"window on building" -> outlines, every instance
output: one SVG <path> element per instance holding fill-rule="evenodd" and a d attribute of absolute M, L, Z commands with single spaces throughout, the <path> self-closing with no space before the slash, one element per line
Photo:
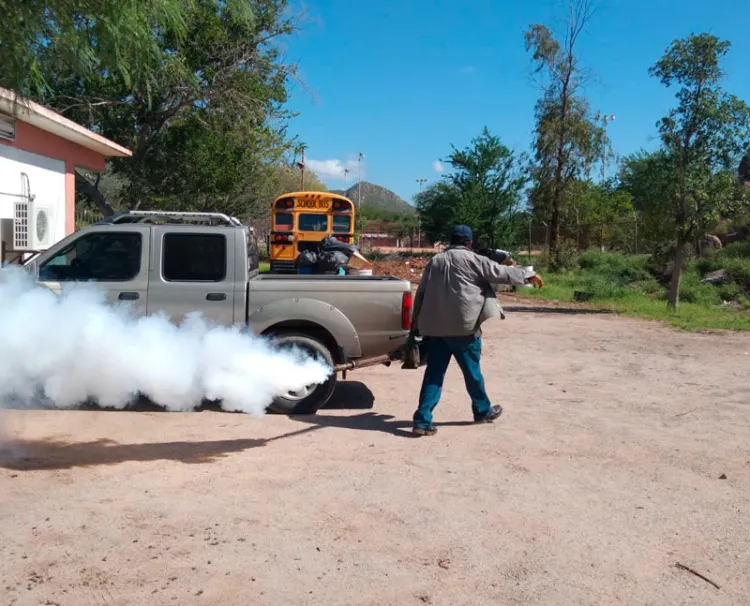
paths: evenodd
<path fill-rule="evenodd" d="M 165 234 L 163 241 L 163 261 L 162 274 L 165 281 L 184 282 L 219 282 L 225 279 L 227 267 L 227 244 L 225 236 L 220 234 L 178 234 Z"/>
<path fill-rule="evenodd" d="M 62 282 L 71 281 L 122 282 L 131 280 L 139 274 L 141 267 L 142 239 L 140 233 L 130 232 L 109 232 L 105 233 L 93 233 L 82 236 L 64 248 L 39 267 L 39 279 L 43 281 Z"/>

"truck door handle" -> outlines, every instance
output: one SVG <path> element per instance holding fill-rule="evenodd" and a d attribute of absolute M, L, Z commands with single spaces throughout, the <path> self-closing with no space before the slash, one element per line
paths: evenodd
<path fill-rule="evenodd" d="M 227 297 L 225 293 L 208 293 L 206 296 L 206 300 L 211 301 L 221 301 L 226 300 Z"/>
<path fill-rule="evenodd" d="M 135 292 L 120 292 L 118 298 L 120 300 L 135 300 L 139 299 L 139 293 Z"/>

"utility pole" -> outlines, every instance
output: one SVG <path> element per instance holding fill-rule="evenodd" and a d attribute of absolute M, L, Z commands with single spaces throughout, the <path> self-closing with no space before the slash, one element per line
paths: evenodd
<path fill-rule="evenodd" d="M 606 179 L 606 168 L 607 154 L 607 150 L 605 149 L 602 159 L 601 174 L 601 179 L 603 185 Z M 606 137 L 606 131 L 608 122 L 615 121 L 615 114 L 605 114 L 600 118 L 603 122 L 605 133 L 605 139 Z"/>
<path fill-rule="evenodd" d="M 301 160 L 297 164 L 301 171 L 301 187 L 300 191 L 304 191 L 305 186 L 304 185 L 304 178 L 305 160 L 304 162 L 305 154 L 305 148 L 303 145 L 301 148 Z"/>
<path fill-rule="evenodd" d="M 421 249 L 421 217 L 418 213 L 418 248 Z M 421 194 L 423 184 L 426 182 L 427 178 L 417 178 L 416 180 L 419 185 L 419 193 Z"/>
<path fill-rule="evenodd" d="M 344 176 L 345 190 L 347 189 L 348 179 L 348 174 L 350 171 L 350 169 L 348 168 L 344 168 Z"/>
<path fill-rule="evenodd" d="M 358 220 L 357 222 L 359 227 L 358 230 L 359 235 L 358 242 L 358 247 L 361 241 L 362 219 L 361 211 L 362 209 L 361 184 L 361 163 L 364 158 L 364 154 L 360 152 L 358 156 L 358 199 L 357 203 L 358 207 Z"/>

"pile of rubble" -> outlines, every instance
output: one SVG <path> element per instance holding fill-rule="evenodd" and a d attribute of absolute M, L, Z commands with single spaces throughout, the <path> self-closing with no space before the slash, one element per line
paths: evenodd
<path fill-rule="evenodd" d="M 404 257 L 397 255 L 390 255 L 382 259 L 373 262 L 373 275 L 391 275 L 401 279 L 407 279 L 414 283 L 419 283 L 421 279 L 424 269 L 430 260 L 430 256 L 418 257 Z"/>

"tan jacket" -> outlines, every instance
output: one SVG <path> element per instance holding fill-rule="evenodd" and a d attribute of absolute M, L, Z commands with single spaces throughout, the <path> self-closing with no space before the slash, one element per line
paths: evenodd
<path fill-rule="evenodd" d="M 522 268 L 504 266 L 465 247 L 452 247 L 432 258 L 426 267 L 416 295 L 413 316 L 413 325 L 421 335 L 438 337 L 465 336 L 481 333 L 480 327 L 483 322 L 493 317 L 503 316 L 502 309 L 494 293 L 493 284 L 506 284 L 523 285 L 525 278 L 529 277 Z"/>

